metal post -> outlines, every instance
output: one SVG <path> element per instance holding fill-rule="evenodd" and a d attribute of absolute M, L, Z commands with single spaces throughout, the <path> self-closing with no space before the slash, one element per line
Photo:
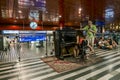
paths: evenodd
<path fill-rule="evenodd" d="M 59 0 L 59 25 L 61 30 L 64 26 L 65 20 L 64 7 L 64 0 Z"/>
<path fill-rule="evenodd" d="M 46 58 L 48 56 L 47 49 L 47 29 L 46 32 Z"/>
<path fill-rule="evenodd" d="M 21 60 L 20 49 L 20 43 L 17 44 L 17 49 L 19 57 L 18 56 L 19 63 Z"/>

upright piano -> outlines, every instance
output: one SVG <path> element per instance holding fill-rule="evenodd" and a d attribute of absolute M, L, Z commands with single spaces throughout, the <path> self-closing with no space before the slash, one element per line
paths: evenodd
<path fill-rule="evenodd" d="M 69 28 L 65 29 L 67 28 L 60 30 L 56 30 L 54 33 L 54 37 L 55 51 L 55 56 L 60 59 L 62 59 L 66 56 L 73 55 L 70 53 L 70 49 L 72 49 L 76 44 L 76 37 L 77 33 L 76 30 Z"/>

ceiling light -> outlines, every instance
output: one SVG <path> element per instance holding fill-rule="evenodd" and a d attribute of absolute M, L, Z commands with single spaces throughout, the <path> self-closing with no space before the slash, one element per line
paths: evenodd
<path fill-rule="evenodd" d="M 21 9 L 20 11 L 19 9 L 18 13 L 22 13 Z"/>
<path fill-rule="evenodd" d="M 17 20 L 14 20 L 14 22 L 17 22 Z"/>

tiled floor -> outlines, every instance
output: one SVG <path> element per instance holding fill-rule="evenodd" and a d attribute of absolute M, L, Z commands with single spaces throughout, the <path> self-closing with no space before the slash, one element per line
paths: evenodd
<path fill-rule="evenodd" d="M 107 50 L 95 49 L 96 53 L 97 56 L 103 58 L 103 60 L 99 62 L 93 64 L 89 66 L 83 67 L 73 70 L 67 72 L 59 73 L 56 72 L 45 63 L 40 60 L 40 57 L 45 56 L 46 56 L 46 50 L 43 48 L 37 48 L 32 45 L 22 44 L 21 50 L 20 52 L 21 60 L 19 63 L 18 60 L 19 53 L 16 49 L 12 43 L 11 45 L 11 51 L 8 51 L 8 54 L 0 54 L 0 80 L 120 80 L 120 52 L 117 48 L 117 50 Z M 54 48 L 50 45 L 49 44 L 47 52 L 50 56 L 49 52 L 50 54 L 51 49 L 53 49 Z"/>

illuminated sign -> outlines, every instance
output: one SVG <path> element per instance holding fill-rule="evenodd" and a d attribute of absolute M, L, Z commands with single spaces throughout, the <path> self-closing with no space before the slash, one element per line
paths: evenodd
<path fill-rule="evenodd" d="M 34 34 L 20 34 L 19 41 L 22 42 L 37 41 L 45 41 L 46 39 L 46 33 L 38 33 Z"/>
<path fill-rule="evenodd" d="M 18 34 L 20 32 L 16 30 L 4 30 L 3 29 L 2 34 Z"/>

